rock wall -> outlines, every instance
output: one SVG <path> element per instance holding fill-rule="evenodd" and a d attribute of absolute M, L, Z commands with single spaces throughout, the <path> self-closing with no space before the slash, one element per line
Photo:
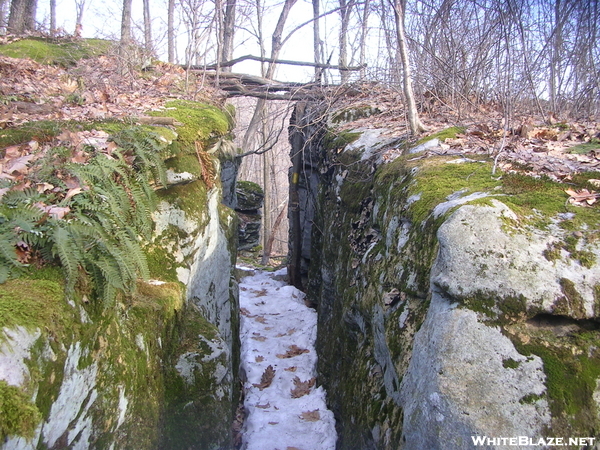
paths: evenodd
<path fill-rule="evenodd" d="M 263 189 L 257 183 L 246 181 L 238 181 L 235 187 L 235 191 L 237 199 L 235 209 L 237 213 L 239 221 L 238 246 L 238 251 L 250 250 L 260 245 L 262 215 L 260 211 L 263 205 L 264 197 Z"/>
<path fill-rule="evenodd" d="M 319 382 L 327 389 L 329 405 L 336 415 L 340 449 L 473 449 L 472 436 L 506 437 L 595 436 L 600 424 L 598 413 L 599 346 L 600 254 L 598 211 L 566 206 L 562 185 L 546 181 L 533 189 L 526 176 L 515 174 L 492 178 L 492 163 L 480 157 L 399 155 L 398 139 L 377 137 L 390 130 L 323 131 L 332 123 L 313 123 L 312 129 L 300 119 L 291 153 L 304 152 L 305 180 L 316 178 L 319 182 L 307 183 L 305 197 L 314 199 L 313 210 L 307 210 L 299 233 L 311 228 L 310 241 L 300 249 L 308 267 L 307 297 L 318 305 L 319 325 L 317 342 Z M 315 145 L 314 129 L 330 137 Z M 397 159 L 384 165 L 391 152 Z M 597 172 L 578 179 L 597 178 Z"/>
<path fill-rule="evenodd" d="M 113 305 L 105 305 L 92 297 L 83 277 L 73 293 L 66 292 L 63 274 L 59 266 L 30 270 L 21 277 L 0 285 L 0 425 L 1 449 L 232 449 L 231 426 L 239 398 L 239 346 L 238 287 L 233 275 L 237 237 L 237 219 L 233 211 L 221 204 L 222 188 L 218 178 L 219 160 L 212 156 L 200 161 L 194 149 L 188 153 L 183 142 L 171 142 L 174 150 L 166 161 L 168 187 L 157 191 L 159 202 L 155 213 L 153 238 L 144 245 L 152 280 L 138 283 L 137 292 L 130 296 L 118 295 Z M 219 113 L 213 107 L 209 112 L 216 118 Z"/>

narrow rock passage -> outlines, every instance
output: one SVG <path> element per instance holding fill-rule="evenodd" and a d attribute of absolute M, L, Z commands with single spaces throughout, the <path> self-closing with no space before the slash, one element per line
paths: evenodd
<path fill-rule="evenodd" d="M 323 388 L 315 386 L 317 356 L 314 347 L 316 336 L 317 313 L 305 305 L 303 292 L 278 280 L 286 271 L 279 271 L 274 273 L 260 272 L 242 279 L 240 285 L 241 331 L 241 348 L 242 368 L 246 375 L 244 404 L 246 417 L 243 429 L 242 450 L 334 450 L 336 441 L 335 421 L 332 412 L 327 409 L 325 401 L 326 394 Z"/>

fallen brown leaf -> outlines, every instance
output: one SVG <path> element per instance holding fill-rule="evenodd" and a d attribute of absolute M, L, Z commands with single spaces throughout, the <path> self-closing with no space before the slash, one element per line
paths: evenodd
<path fill-rule="evenodd" d="M 261 391 L 266 388 L 270 386 L 274 378 L 276 372 L 270 364 L 265 370 L 261 377 L 261 382 L 257 384 L 253 384 L 253 386 L 259 388 Z"/>
<path fill-rule="evenodd" d="M 304 349 L 299 347 L 294 344 L 290 346 L 289 345 L 289 350 L 284 354 L 277 354 L 276 356 L 281 359 L 285 359 L 294 357 L 300 355 L 304 353 L 308 353 L 311 352 L 307 349 Z"/>
<path fill-rule="evenodd" d="M 566 189 L 565 192 L 570 195 L 569 202 L 570 203 L 576 206 L 590 206 L 594 204 L 600 196 L 600 195 L 594 191 L 588 191 L 587 189 L 583 189 L 579 191 L 577 191 L 570 189 Z"/>
<path fill-rule="evenodd" d="M 315 384 L 316 380 L 314 377 L 306 381 L 301 381 L 299 377 L 295 376 L 293 382 L 296 387 L 291 390 L 291 394 L 292 398 L 299 398 L 310 393 L 311 389 Z"/>
<path fill-rule="evenodd" d="M 248 310 L 245 308 L 241 308 L 240 311 L 241 314 L 247 317 L 251 317 L 249 318 L 255 317 L 255 315 L 252 315 L 249 310 Z"/>
<path fill-rule="evenodd" d="M 34 155 L 28 154 L 23 156 L 16 158 L 12 160 L 5 166 L 4 171 L 9 174 L 14 174 L 15 172 L 22 173 L 27 173 L 29 169 L 28 166 L 29 162 L 33 159 Z"/>
<path fill-rule="evenodd" d="M 311 422 L 315 422 L 319 420 L 320 420 L 320 413 L 318 409 L 313 411 L 308 411 L 302 412 L 301 416 L 300 416 L 303 420 Z"/>
<path fill-rule="evenodd" d="M 52 218 L 57 219 L 62 219 L 71 211 L 70 207 L 68 207 L 50 206 L 46 208 L 46 211 Z"/>
<path fill-rule="evenodd" d="M 70 188 L 65 197 L 65 201 L 66 200 L 82 192 L 84 190 L 80 187 L 75 187 L 77 188 Z"/>
<path fill-rule="evenodd" d="M 43 193 L 50 190 L 54 189 L 55 186 L 51 184 L 44 182 L 42 183 L 38 183 L 36 186 L 37 192 L 39 193 Z"/>
<path fill-rule="evenodd" d="M 259 291 L 260 290 L 251 289 L 251 290 L 255 295 L 257 297 L 267 296 L 267 292 L 266 288 L 263 288 L 263 289 Z"/>
<path fill-rule="evenodd" d="M 592 184 L 594 186 L 600 188 L 600 179 L 589 179 L 588 182 Z"/>

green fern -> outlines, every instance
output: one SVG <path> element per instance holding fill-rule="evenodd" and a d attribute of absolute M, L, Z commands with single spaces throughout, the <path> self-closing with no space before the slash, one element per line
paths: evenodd
<path fill-rule="evenodd" d="M 41 167 L 33 178 L 41 181 L 40 174 L 66 190 L 65 179 L 77 179 L 83 191 L 69 198 L 52 193 L 41 194 L 34 190 L 20 191 L 16 190 L 5 193 L 0 202 L 0 284 L 23 266 L 17 258 L 16 245 L 22 240 L 46 260 L 57 260 L 64 267 L 68 291 L 72 292 L 82 270 L 91 278 L 96 295 L 108 307 L 118 291 L 131 292 L 135 289 L 137 279 L 149 277 L 148 266 L 140 244 L 140 236 L 147 239 L 151 234 L 153 225 L 151 215 L 157 204 L 153 184 L 166 185 L 166 172 L 163 161 L 165 146 L 159 135 L 136 129 L 127 129 L 113 137 L 119 147 L 110 156 L 88 147 L 90 158 L 84 165 L 70 162 L 70 149 L 62 147 L 48 151 L 40 161 Z M 52 218 L 37 205 L 52 205 L 69 206 L 71 212 L 62 219 Z"/>
<path fill-rule="evenodd" d="M 77 248 L 74 244 L 74 240 L 72 235 L 65 225 L 58 222 L 54 228 L 54 232 L 52 236 L 53 243 L 52 252 L 59 257 L 62 265 L 66 272 L 67 280 L 67 290 L 69 291 L 73 289 L 76 281 L 80 259 L 80 255 Z"/>

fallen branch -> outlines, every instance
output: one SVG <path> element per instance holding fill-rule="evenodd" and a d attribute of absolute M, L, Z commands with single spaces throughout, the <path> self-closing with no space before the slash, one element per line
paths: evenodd
<path fill-rule="evenodd" d="M 186 66 L 181 66 L 185 69 L 196 70 L 215 70 L 219 67 L 230 67 L 240 62 L 247 60 L 251 60 L 261 62 L 290 65 L 305 66 L 327 69 L 337 69 L 349 71 L 358 71 L 365 68 L 366 65 L 342 67 L 342 66 L 309 62 L 296 61 L 275 59 L 271 58 L 254 56 L 255 55 L 247 55 L 228 61 L 220 63 L 219 65 L 195 66 L 196 65 Z"/>

